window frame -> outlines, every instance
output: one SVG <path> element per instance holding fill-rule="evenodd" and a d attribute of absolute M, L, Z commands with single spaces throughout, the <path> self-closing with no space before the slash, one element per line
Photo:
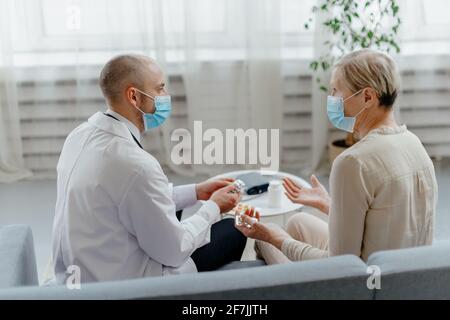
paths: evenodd
<path fill-rule="evenodd" d="M 19 2 L 23 5 L 31 6 L 22 11 L 24 20 L 18 31 L 19 35 L 14 43 L 15 54 L 24 56 L 28 55 L 32 61 L 32 55 L 50 57 L 56 55 L 67 56 L 75 54 L 92 57 L 96 53 L 120 52 L 124 50 L 131 51 L 143 51 L 154 54 L 159 46 L 154 43 L 142 44 L 146 36 L 144 32 L 117 36 L 117 34 L 99 35 L 50 36 L 45 34 L 44 15 L 44 0 L 34 0 L 25 2 Z M 400 35 L 400 40 L 402 44 L 402 54 L 410 55 L 431 53 L 448 54 L 450 47 L 450 22 L 447 26 L 425 25 L 425 15 L 423 7 L 426 3 L 422 0 L 402 0 L 401 4 L 406 11 Z M 224 26 L 225 30 L 221 32 L 208 32 L 196 35 L 196 50 L 207 54 L 200 53 L 201 59 L 239 60 L 245 52 L 245 37 L 239 37 L 239 25 L 235 23 L 235 15 L 233 2 L 224 0 L 225 10 Z M 302 28 L 298 32 L 284 31 L 280 25 L 281 59 L 313 58 L 314 32 L 312 27 L 308 32 Z M 175 32 L 166 35 L 164 46 L 168 56 L 179 57 L 185 55 L 183 33 Z M 433 52 L 429 52 L 425 43 L 433 46 Z M 434 38 L 428 35 L 438 33 Z M 184 58 L 176 58 L 178 62 Z M 35 61 L 41 61 L 40 57 Z"/>
<path fill-rule="evenodd" d="M 71 36 L 57 35 L 47 35 L 45 31 L 44 16 L 44 0 L 34 0 L 25 4 L 30 7 L 23 11 L 26 24 L 19 27 L 18 33 L 23 41 L 17 41 L 14 45 L 17 53 L 24 53 L 37 52 L 42 53 L 48 51 L 67 51 L 80 49 L 80 43 L 83 51 L 99 51 L 119 49 L 124 47 L 131 48 L 142 48 L 142 40 L 145 36 L 144 32 L 128 33 L 125 38 L 123 33 L 118 41 L 118 34 L 98 35 L 75 35 Z M 239 33 L 238 26 L 233 22 L 232 5 L 231 1 L 224 1 L 225 5 L 225 30 L 222 32 L 207 32 L 198 34 L 197 39 L 198 47 L 207 49 L 216 48 L 220 50 L 235 48 L 245 41 L 236 37 Z M 290 47 L 312 45 L 313 41 L 313 32 L 302 30 L 298 32 L 291 32 L 281 33 L 282 42 L 282 46 Z M 167 49 L 176 49 L 180 47 L 178 44 L 183 44 L 183 33 L 179 32 L 173 32 L 165 36 Z M 156 46 L 153 42 L 145 46 L 149 50 L 154 50 Z M 29 14 L 33 12 L 39 12 L 39 14 Z"/>
<path fill-rule="evenodd" d="M 422 0 L 404 0 L 402 4 L 406 13 L 406 19 L 403 17 L 402 31 L 401 35 L 402 41 L 409 42 L 427 42 L 446 41 L 450 42 L 450 19 L 448 24 L 443 26 L 441 25 L 427 25 L 425 19 L 425 2 Z"/>

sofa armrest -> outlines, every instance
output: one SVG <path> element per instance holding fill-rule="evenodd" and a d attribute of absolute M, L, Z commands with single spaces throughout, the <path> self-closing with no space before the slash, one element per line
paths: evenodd
<path fill-rule="evenodd" d="M 0 227 L 0 288 L 7 288 L 21 286 L 27 286 L 38 285 L 37 271 L 32 232 L 28 226 L 20 225 L 11 225 Z"/>

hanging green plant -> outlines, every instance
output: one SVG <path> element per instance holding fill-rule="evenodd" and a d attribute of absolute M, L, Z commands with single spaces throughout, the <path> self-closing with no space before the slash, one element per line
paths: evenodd
<path fill-rule="evenodd" d="M 368 0 L 364 1 L 344 0 L 319 0 L 318 4 L 311 9 L 314 14 L 321 13 L 326 13 L 328 18 L 324 21 L 323 25 L 331 32 L 332 37 L 323 43 L 329 49 L 326 54 L 316 58 L 310 63 L 310 68 L 316 73 L 323 71 L 328 71 L 334 64 L 338 60 L 347 53 L 358 49 L 369 48 L 378 50 L 389 53 L 392 52 L 400 53 L 400 48 L 398 41 L 398 34 L 401 23 L 399 12 L 400 8 L 396 0 Z M 328 91 L 327 85 L 323 84 L 319 76 L 315 76 L 316 80 L 320 86 L 320 90 Z M 311 17 L 305 25 L 305 29 L 310 29 L 313 22 Z"/>

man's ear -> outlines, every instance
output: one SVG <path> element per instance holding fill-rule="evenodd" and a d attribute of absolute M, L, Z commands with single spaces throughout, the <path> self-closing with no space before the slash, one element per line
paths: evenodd
<path fill-rule="evenodd" d="M 129 87 L 128 89 L 127 87 L 125 94 L 127 101 L 135 105 L 136 107 L 137 103 L 137 100 L 136 91 L 133 87 Z"/>

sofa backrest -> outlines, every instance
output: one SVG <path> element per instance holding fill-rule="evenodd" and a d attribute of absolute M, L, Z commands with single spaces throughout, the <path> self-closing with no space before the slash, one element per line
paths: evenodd
<path fill-rule="evenodd" d="M 38 280 L 34 246 L 33 238 L 31 230 L 28 226 L 20 225 L 11 225 L 0 227 L 0 288 L 8 288 L 13 287 L 38 285 Z"/>
<path fill-rule="evenodd" d="M 239 300 L 248 299 L 373 299 L 373 291 L 367 289 L 366 283 L 367 277 L 366 271 L 368 266 L 355 256 L 340 256 L 327 259 L 312 261 L 298 262 L 280 265 L 223 271 L 209 272 L 194 274 L 175 275 L 161 278 L 147 278 L 132 280 L 82 285 L 80 290 L 70 290 L 63 286 L 43 288 L 21 288 L 10 290 L 0 290 L 0 299 L 235 299 Z"/>
<path fill-rule="evenodd" d="M 32 232 L 29 227 L 21 225 L 0 227 L 0 299 L 228 299 L 388 299 L 450 299 L 450 241 L 437 242 L 431 246 L 379 252 L 373 254 L 369 257 L 367 265 L 355 256 L 342 256 L 325 259 L 292 263 L 280 265 L 232 270 L 179 275 L 161 278 L 149 278 L 82 285 L 81 290 L 69 290 L 65 286 L 45 287 L 38 287 L 38 282 Z M 372 290 L 368 288 L 368 266 L 380 269 L 380 288 Z"/>
<path fill-rule="evenodd" d="M 371 255 L 368 260 L 368 265 L 378 266 L 381 272 L 380 279 L 380 289 L 375 291 L 375 299 L 450 299 L 450 241 L 439 241 L 430 246 L 426 246 L 407 249 L 378 252 Z"/>

